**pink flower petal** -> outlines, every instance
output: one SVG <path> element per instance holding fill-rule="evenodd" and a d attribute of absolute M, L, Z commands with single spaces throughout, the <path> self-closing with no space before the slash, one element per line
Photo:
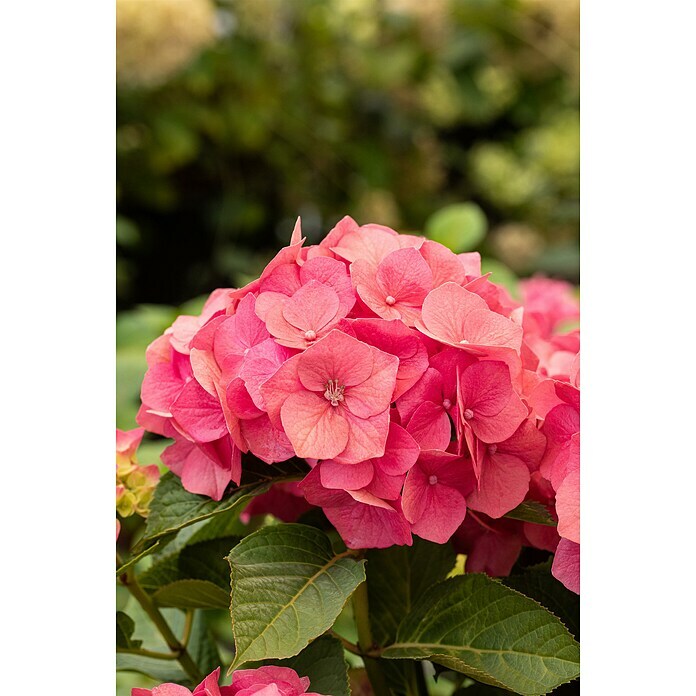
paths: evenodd
<path fill-rule="evenodd" d="M 526 464 L 518 458 L 507 454 L 488 454 L 485 457 L 482 464 L 479 485 L 467 498 L 467 503 L 471 509 L 480 511 L 493 518 L 499 518 L 519 505 L 525 498 L 529 489 L 530 473 Z"/>
<path fill-rule="evenodd" d="M 227 427 L 220 403 L 217 399 L 206 392 L 195 380 L 190 380 L 183 389 L 171 407 L 171 412 L 176 421 L 190 437 L 200 442 L 208 442 L 222 437 L 228 433 Z"/>
<path fill-rule="evenodd" d="M 368 486 L 372 480 L 374 475 L 374 468 L 371 460 L 367 460 L 353 464 L 345 464 L 336 462 L 332 460 L 325 460 L 319 466 L 322 485 L 326 488 L 345 490 L 357 490 Z"/>
<path fill-rule="evenodd" d="M 552 574 L 570 590 L 578 594 L 580 593 L 580 545 L 567 539 L 562 538 L 557 547 L 552 566 Z"/>
<path fill-rule="evenodd" d="M 298 456 L 306 458 L 332 459 L 342 452 L 348 443 L 351 428 L 342 412 L 323 397 L 311 392 L 302 391 L 290 395 L 281 407 L 281 418 L 283 427 Z"/>
<path fill-rule="evenodd" d="M 337 380 L 341 386 L 350 387 L 364 382 L 372 373 L 374 364 L 373 351 L 369 346 L 337 330 L 333 330 L 326 336 L 299 356 L 297 374 L 304 387 L 309 390 L 323 393 L 327 386 L 327 380 Z"/>

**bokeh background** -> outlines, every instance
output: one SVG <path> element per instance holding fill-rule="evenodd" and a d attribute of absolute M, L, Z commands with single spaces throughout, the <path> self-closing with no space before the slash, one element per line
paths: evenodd
<path fill-rule="evenodd" d="M 485 269 L 514 293 L 517 278 L 540 273 L 577 282 L 579 267 L 579 0 L 117 0 L 117 426 L 134 428 L 147 345 L 181 313 L 197 313 L 206 294 L 216 287 L 238 287 L 252 279 L 289 236 L 298 214 L 309 243 L 317 243 L 344 214 L 351 214 L 359 223 L 380 222 L 403 232 L 423 232 L 459 251 L 480 250 Z M 165 441 L 145 440 L 138 456 L 142 463 L 156 462 Z M 119 675 L 119 694 L 129 694 L 127 675 Z"/>

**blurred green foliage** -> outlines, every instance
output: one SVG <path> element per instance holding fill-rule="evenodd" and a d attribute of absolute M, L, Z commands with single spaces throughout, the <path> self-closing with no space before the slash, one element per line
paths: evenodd
<path fill-rule="evenodd" d="M 174 305 L 219 286 L 240 286 L 255 275 L 280 244 L 288 239 L 295 216 L 301 214 L 308 243 L 316 243 L 341 216 L 351 214 L 361 223 L 376 221 L 404 231 L 419 231 L 434 212 L 450 204 L 474 203 L 485 213 L 490 231 L 477 248 L 522 275 L 538 270 L 575 280 L 578 272 L 579 115 L 578 0 L 218 0 L 149 0 L 118 0 L 117 187 L 118 308 L 144 303 Z M 148 321 L 163 325 L 165 312 L 150 307 Z"/>

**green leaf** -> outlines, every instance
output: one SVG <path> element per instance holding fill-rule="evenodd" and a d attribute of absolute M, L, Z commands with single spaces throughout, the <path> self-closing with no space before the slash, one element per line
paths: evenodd
<path fill-rule="evenodd" d="M 310 691 L 319 694 L 329 694 L 333 696 L 350 696 L 348 673 L 348 666 L 345 659 L 342 644 L 336 639 L 326 635 L 318 638 L 312 642 L 296 656 L 282 660 L 274 660 L 266 663 L 279 666 L 289 667 L 296 671 L 299 676 L 310 677 Z"/>
<path fill-rule="evenodd" d="M 580 640 L 580 599 L 578 595 L 568 589 L 551 574 L 552 561 L 550 560 L 544 563 L 529 567 L 521 574 L 508 577 L 502 579 L 503 584 L 537 601 L 561 620 L 576 639 Z"/>
<path fill-rule="evenodd" d="M 427 659 L 465 674 L 480 682 L 508 689 L 524 696 L 539 696 L 579 676 L 579 645 L 559 620 L 536 602 L 482 574 L 471 574 L 445 580 L 428 590 L 399 627 L 396 642 L 382 653 L 383 658 L 402 659 Z"/>
<path fill-rule="evenodd" d="M 488 225 L 486 217 L 482 210 L 475 203 L 463 203 L 446 206 L 435 213 L 425 222 L 425 235 L 430 239 L 446 246 L 456 253 L 474 250 L 485 238 Z"/>
<path fill-rule="evenodd" d="M 229 592 L 217 585 L 206 580 L 184 579 L 162 586 L 153 593 L 152 598 L 157 605 L 167 607 L 208 609 L 209 608 L 227 608 L 229 604 Z"/>
<path fill-rule="evenodd" d="M 557 522 L 553 518 L 544 505 L 536 501 L 530 500 L 521 502 L 517 507 L 506 514 L 505 517 L 526 522 L 548 526 L 556 526 Z"/>
<path fill-rule="evenodd" d="M 367 579 L 370 620 L 373 639 L 378 646 L 384 646 L 394 642 L 400 622 L 411 610 L 417 601 L 429 587 L 444 579 L 454 566 L 456 557 L 454 550 L 449 544 L 436 544 L 416 537 L 412 546 L 394 546 L 390 548 L 370 550 L 367 555 Z M 395 692 L 401 694 L 417 692 L 416 669 L 421 669 L 420 665 L 413 662 L 384 660 L 382 666 L 389 684 Z"/>
<path fill-rule="evenodd" d="M 129 649 L 141 647 L 142 640 L 133 640 L 132 636 L 135 629 L 135 624 L 132 618 L 122 611 L 116 611 L 116 647 Z"/>
<path fill-rule="evenodd" d="M 349 557 L 356 552 L 348 551 L 335 556 L 329 538 L 320 530 L 300 524 L 281 524 L 263 528 L 242 540 L 229 554 L 232 592 L 230 608 L 236 653 L 231 670 L 245 662 L 290 657 L 298 654 L 308 643 L 331 627 L 355 588 L 365 579 L 364 562 Z"/>
<path fill-rule="evenodd" d="M 434 584 L 444 579 L 455 565 L 456 555 L 450 544 L 438 544 L 426 541 L 416 537 L 412 546 L 395 546 L 385 549 L 372 549 L 367 554 L 367 574 L 368 594 L 372 634 L 377 645 L 384 646 L 394 641 L 401 621 L 425 592 Z"/>
<path fill-rule="evenodd" d="M 139 561 L 152 553 L 157 549 L 161 542 L 158 541 L 146 548 L 138 554 L 133 555 L 130 559 L 117 568 L 116 575 L 120 576 Z"/>
<path fill-rule="evenodd" d="M 207 497 L 190 493 L 184 489 L 179 478 L 169 471 L 160 480 L 154 494 L 144 536 L 139 545 L 146 544 L 156 539 L 208 518 L 225 513 L 239 513 L 254 496 L 267 492 L 273 482 L 296 480 L 307 470 L 307 466 L 294 459 L 277 465 L 271 466 L 261 462 L 252 462 L 245 470 L 245 480 L 220 501 L 215 501 Z"/>

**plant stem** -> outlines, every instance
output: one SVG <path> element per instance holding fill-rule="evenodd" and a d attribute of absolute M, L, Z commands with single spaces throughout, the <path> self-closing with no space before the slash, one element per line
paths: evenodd
<path fill-rule="evenodd" d="M 358 635 L 358 645 L 362 654 L 367 674 L 375 696 L 390 696 L 391 694 L 379 661 L 375 658 L 367 656 L 370 652 L 377 648 L 372 636 L 369 617 L 369 610 L 367 584 L 363 582 L 355 590 L 352 600 Z"/>
<path fill-rule="evenodd" d="M 139 603 L 157 628 L 167 644 L 170 650 L 176 657 L 181 666 L 194 682 L 198 683 L 202 678 L 200 671 L 188 652 L 186 647 L 180 643 L 159 610 L 139 584 L 132 568 L 120 577 L 121 581 Z"/>
<path fill-rule="evenodd" d="M 423 662 L 418 661 L 414 663 L 414 667 L 416 675 L 416 679 L 417 693 L 421 696 L 428 696 L 428 691 L 425 679 L 424 668 Z"/>
<path fill-rule="evenodd" d="M 329 633 L 330 635 L 340 641 L 344 648 L 349 652 L 356 655 L 361 656 L 363 655 L 357 645 L 349 641 L 345 638 L 336 632 L 330 629 Z"/>
<path fill-rule="evenodd" d="M 117 653 L 131 654 L 163 660 L 174 660 L 178 659 L 178 655 L 174 653 L 162 653 L 141 648 L 117 648 Z"/>

